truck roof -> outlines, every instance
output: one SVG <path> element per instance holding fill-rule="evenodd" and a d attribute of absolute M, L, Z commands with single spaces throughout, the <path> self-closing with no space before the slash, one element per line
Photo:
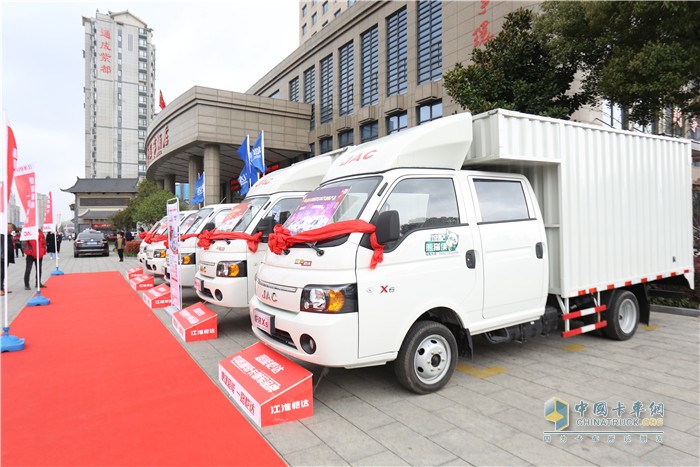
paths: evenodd
<path fill-rule="evenodd" d="M 291 166 L 278 170 L 267 175 L 257 182 L 253 186 L 248 193 L 247 197 L 271 194 L 286 191 L 296 191 L 307 192 L 316 188 L 320 183 L 323 177 L 329 169 L 334 158 L 334 154 L 324 154 L 292 164 Z"/>
<path fill-rule="evenodd" d="M 457 170 L 461 168 L 472 142 L 472 116 L 468 113 L 462 113 L 429 122 L 355 147 L 337 158 L 324 178 L 325 181 L 356 174 L 381 172 L 394 168 L 440 168 Z"/>

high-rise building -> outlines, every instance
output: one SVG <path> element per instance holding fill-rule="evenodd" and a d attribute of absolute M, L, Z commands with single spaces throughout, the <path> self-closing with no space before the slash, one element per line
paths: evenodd
<path fill-rule="evenodd" d="M 127 11 L 104 14 L 97 11 L 94 18 L 82 17 L 85 30 L 85 46 L 84 51 L 85 69 L 84 102 L 85 114 L 85 178 L 146 178 L 146 158 L 145 143 L 147 127 L 154 115 L 155 47 L 152 43 L 152 32 L 143 21 Z"/>

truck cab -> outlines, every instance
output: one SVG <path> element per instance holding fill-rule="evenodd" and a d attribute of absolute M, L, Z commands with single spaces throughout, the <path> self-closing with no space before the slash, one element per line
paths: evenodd
<path fill-rule="evenodd" d="M 153 236 L 166 234 L 167 230 L 167 216 L 165 216 L 162 218 L 152 226 L 146 234 L 148 238 L 152 238 Z M 142 238 L 137 255 L 138 261 L 143 270 L 146 270 L 145 264 L 146 258 L 146 249 L 150 242 L 151 241 L 145 241 Z"/>
<path fill-rule="evenodd" d="M 158 234 L 153 236 L 156 240 L 150 242 L 146 242 L 145 253 L 143 264 L 143 269 L 144 273 L 154 276 L 163 276 L 163 268 L 167 254 L 167 249 L 165 246 L 165 237 L 168 235 L 167 218 L 160 229 Z M 180 211 L 179 215 L 180 229 L 186 229 L 189 224 L 193 221 L 197 211 L 193 210 Z"/>
<path fill-rule="evenodd" d="M 179 282 L 181 287 L 193 287 L 196 270 L 196 264 L 197 236 L 205 230 L 212 230 L 218 227 L 232 210 L 236 208 L 237 203 L 230 203 L 228 204 L 218 204 L 206 206 L 202 208 L 193 215 L 189 217 L 188 221 L 181 226 L 179 248 L 178 246 L 179 260 Z M 164 280 L 170 284 L 170 266 L 167 255 L 163 269 Z"/>
<path fill-rule="evenodd" d="M 227 220 L 215 230 L 221 238 L 213 241 L 207 248 L 197 247 L 197 271 L 194 278 L 194 286 L 199 298 L 212 304 L 230 308 L 241 308 L 246 310 L 250 299 L 255 293 L 255 276 L 267 249 L 267 236 L 276 224 L 282 224 L 294 210 L 304 194 L 318 186 L 329 168 L 334 157 L 344 152 L 345 149 L 302 161 L 269 174 L 253 185 L 248 194 L 239 207 L 239 213 Z M 249 240 L 253 235 L 257 235 L 257 240 Z"/>

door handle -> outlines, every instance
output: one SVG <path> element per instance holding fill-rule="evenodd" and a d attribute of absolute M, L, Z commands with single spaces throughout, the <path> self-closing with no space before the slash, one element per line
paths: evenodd
<path fill-rule="evenodd" d="M 467 268 L 471 269 L 475 269 L 476 263 L 475 251 L 473 250 L 468 250 L 466 253 L 466 262 Z"/>
<path fill-rule="evenodd" d="M 539 242 L 535 244 L 536 256 L 538 259 L 542 259 L 543 257 L 543 246 L 542 242 Z"/>

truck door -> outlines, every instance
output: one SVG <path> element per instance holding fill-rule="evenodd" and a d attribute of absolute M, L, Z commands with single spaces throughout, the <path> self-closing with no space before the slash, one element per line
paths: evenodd
<path fill-rule="evenodd" d="M 484 298 L 483 315 L 486 319 L 503 317 L 513 314 L 531 314 L 543 309 L 546 300 L 548 279 L 545 234 L 542 219 L 526 180 L 521 178 L 501 178 L 485 176 L 472 176 L 470 180 L 475 197 L 483 261 L 484 279 Z"/>
<path fill-rule="evenodd" d="M 475 248 L 471 226 L 466 223 L 463 202 L 458 202 L 459 197 L 452 177 L 423 177 L 402 178 L 393 184 L 378 210 L 393 210 L 399 213 L 401 235 L 399 240 L 386 245 L 382 262 L 373 271 L 367 267 L 369 254 L 361 250 L 357 269 L 359 312 L 359 358 L 398 351 L 405 334 L 415 320 L 427 311 L 442 307 L 458 310 L 463 307 L 466 298 L 471 297 L 470 303 L 481 314 L 481 272 L 468 266 L 465 259 L 467 252 Z"/>

